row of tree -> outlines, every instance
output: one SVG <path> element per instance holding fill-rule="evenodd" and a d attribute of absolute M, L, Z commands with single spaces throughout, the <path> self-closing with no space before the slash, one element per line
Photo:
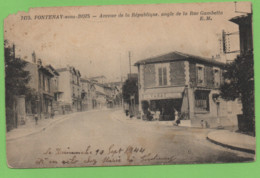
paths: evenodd
<path fill-rule="evenodd" d="M 18 126 L 16 107 L 17 106 L 16 99 L 17 96 L 23 95 L 27 97 L 31 97 L 32 95 L 32 91 L 27 85 L 30 80 L 30 74 L 29 72 L 24 70 L 25 66 L 26 66 L 27 62 L 15 56 L 15 45 L 11 45 L 7 42 L 9 41 L 4 41 L 4 46 L 5 68 L 5 96 L 6 118 L 6 125 L 7 131 L 8 131 Z"/>

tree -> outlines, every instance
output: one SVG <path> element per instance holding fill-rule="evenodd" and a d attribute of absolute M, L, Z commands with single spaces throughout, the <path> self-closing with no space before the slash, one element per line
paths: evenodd
<path fill-rule="evenodd" d="M 230 100 L 241 99 L 242 105 L 243 117 L 245 121 L 246 119 L 247 125 L 247 129 L 246 127 L 244 131 L 250 131 L 254 133 L 255 131 L 255 116 L 254 93 L 254 82 L 253 53 L 252 51 L 248 51 L 247 53 L 239 56 L 235 59 L 233 63 L 227 65 L 227 68 L 224 74 L 225 83 L 221 86 L 221 97 L 226 100 Z"/>
<path fill-rule="evenodd" d="M 122 90 L 123 97 L 124 101 L 125 102 L 129 104 L 131 103 L 130 99 L 132 95 L 133 96 L 135 97 L 135 102 L 137 105 L 138 101 L 138 79 L 136 78 L 130 78 L 128 79 L 124 82 L 124 84 Z"/>
<path fill-rule="evenodd" d="M 25 65 L 26 66 L 27 62 L 18 58 L 15 57 L 15 51 L 13 46 L 13 48 L 9 46 L 8 41 L 4 41 L 4 45 L 5 69 L 5 90 L 6 112 L 6 120 L 7 130 L 9 130 L 13 128 L 13 127 L 17 127 L 17 123 L 15 119 L 15 114 L 16 96 L 22 95 L 26 95 L 28 89 L 27 85 L 30 79 L 30 75 L 29 72 L 24 70 Z"/>

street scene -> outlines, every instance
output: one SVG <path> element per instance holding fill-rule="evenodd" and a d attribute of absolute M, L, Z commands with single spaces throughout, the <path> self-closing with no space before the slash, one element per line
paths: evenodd
<path fill-rule="evenodd" d="M 52 167 L 91 166 L 132 165 L 165 164 L 209 163 L 232 162 L 246 162 L 254 160 L 254 154 L 234 150 L 220 146 L 208 141 L 206 138 L 208 133 L 213 131 L 209 129 L 191 128 L 183 128 L 173 127 L 171 123 L 148 123 L 137 120 L 131 120 L 125 117 L 123 113 L 119 110 L 106 110 L 102 111 L 92 111 L 75 113 L 56 124 L 50 126 L 40 132 L 17 139 L 7 141 L 8 151 L 8 165 L 15 167 L 22 167 L 26 164 L 26 167 Z M 89 146 L 88 154 L 61 154 L 58 152 L 85 152 Z M 126 150 L 130 147 L 134 148 L 131 152 Z M 33 148 L 30 143 L 34 144 Z"/>
<path fill-rule="evenodd" d="M 227 3 L 214 3 L 144 5 L 69 7 L 34 8 L 29 11 L 10 15 L 5 20 L 5 53 L 6 141 L 7 163 L 10 168 L 86 167 L 91 166 L 159 165 L 164 164 L 193 164 L 251 162 L 255 160 L 255 124 L 254 69 L 252 23 L 252 5 L 248 2 L 231 2 Z M 195 30 L 182 30 L 191 28 Z"/>

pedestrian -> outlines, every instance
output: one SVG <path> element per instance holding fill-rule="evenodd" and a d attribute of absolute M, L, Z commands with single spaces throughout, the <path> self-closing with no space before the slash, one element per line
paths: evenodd
<path fill-rule="evenodd" d="M 38 123 L 38 115 L 36 114 L 34 114 L 35 125 L 39 124 Z"/>
<path fill-rule="evenodd" d="M 179 114 L 177 110 L 177 108 L 176 110 L 174 106 L 173 108 L 174 114 L 174 121 L 173 125 L 178 126 L 180 122 L 179 119 Z"/>
<path fill-rule="evenodd" d="M 55 112 L 54 114 L 54 109 L 51 109 L 51 118 L 53 119 Z"/>
<path fill-rule="evenodd" d="M 204 120 L 201 120 L 200 125 L 201 123 L 201 128 L 204 128 Z"/>

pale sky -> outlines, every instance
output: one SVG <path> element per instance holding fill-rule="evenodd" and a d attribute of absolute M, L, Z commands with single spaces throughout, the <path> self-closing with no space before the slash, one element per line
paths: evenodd
<path fill-rule="evenodd" d="M 31 55 L 34 50 L 38 59 L 41 58 L 45 64 L 51 64 L 55 67 L 63 67 L 69 64 L 80 70 L 83 76 L 89 77 L 99 75 L 104 75 L 110 80 L 120 80 L 120 76 L 125 76 L 129 71 L 129 65 L 128 52 L 131 51 L 132 65 L 139 60 L 171 52 L 176 51 L 207 57 L 218 54 L 220 46 L 218 39 L 223 29 L 228 32 L 233 32 L 238 31 L 238 26 L 228 20 L 234 16 L 243 15 L 239 13 L 235 13 L 235 6 L 233 2 L 228 3 L 179 4 L 137 5 L 109 6 L 72 7 L 52 8 L 35 8 L 30 10 L 29 13 L 21 12 L 6 18 L 4 26 L 5 34 L 5 38 L 11 42 L 16 44 L 16 54 L 31 62 Z M 135 13 L 147 13 L 158 13 L 159 17 L 135 17 L 99 18 L 100 14 L 116 14 Z M 194 16 L 190 16 L 190 11 L 199 12 L 223 11 L 223 15 L 211 15 L 212 21 L 200 21 L 200 15 Z M 63 19 L 34 20 L 35 15 L 63 15 Z M 65 19 L 64 15 L 73 15 L 77 16 L 79 14 L 90 14 L 91 18 L 71 19 Z M 239 41 L 238 35 L 231 37 L 231 48 L 235 50 L 239 49 Z M 250 3 L 243 4 L 240 2 L 236 7 L 241 11 L 250 12 Z M 159 16 L 164 12 L 174 13 L 174 16 L 166 17 Z M 23 15 L 30 15 L 33 20 L 20 20 Z M 178 10 L 180 13 L 187 12 L 188 16 L 175 16 Z M 132 72 L 137 72 L 136 67 L 132 66 Z M 234 55 L 227 55 L 226 58 L 231 59 Z"/>

